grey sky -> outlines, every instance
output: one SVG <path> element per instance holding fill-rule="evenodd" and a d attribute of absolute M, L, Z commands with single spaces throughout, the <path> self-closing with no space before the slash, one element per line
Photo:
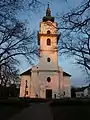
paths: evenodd
<path fill-rule="evenodd" d="M 64 2 L 65 0 L 42 0 L 42 4 L 43 2 L 45 6 L 41 8 L 41 10 L 35 14 L 31 14 L 28 12 L 24 12 L 20 15 L 21 17 L 19 18 L 23 20 L 28 19 L 28 28 L 30 28 L 32 30 L 39 30 L 39 23 L 42 19 L 42 18 L 45 14 L 45 9 L 46 11 L 48 1 L 49 1 L 52 14 L 52 16 L 56 16 L 57 11 L 60 15 L 61 17 L 62 15 L 62 14 L 67 12 L 71 9 L 74 8 L 80 4 L 82 0 L 67 0 L 69 2 Z M 64 57 L 60 56 L 59 57 L 59 66 L 61 66 L 64 70 L 72 75 L 71 82 L 72 85 L 80 86 L 86 84 L 85 81 L 86 78 L 84 74 L 78 66 L 73 65 L 73 59 L 68 59 L 70 58 L 65 59 Z M 21 60 L 20 72 L 21 72 L 29 68 L 30 65 L 27 62 L 27 60 L 26 62 L 24 58 L 23 60 Z"/>

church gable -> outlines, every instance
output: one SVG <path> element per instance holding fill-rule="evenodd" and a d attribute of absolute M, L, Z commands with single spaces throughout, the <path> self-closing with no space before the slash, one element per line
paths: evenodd
<path fill-rule="evenodd" d="M 63 76 L 66 76 L 71 77 L 71 75 L 65 72 L 63 72 Z"/>
<path fill-rule="evenodd" d="M 25 75 L 30 75 L 31 77 L 31 70 L 33 69 L 29 69 L 24 72 L 20 74 L 20 76 Z"/>

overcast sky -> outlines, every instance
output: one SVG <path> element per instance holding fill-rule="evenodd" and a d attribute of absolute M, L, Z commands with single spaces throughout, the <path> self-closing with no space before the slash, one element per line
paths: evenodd
<path fill-rule="evenodd" d="M 73 59 L 65 58 L 63 57 L 65 56 L 59 56 L 58 58 L 59 66 L 61 66 L 64 70 L 66 72 L 72 75 L 71 80 L 71 85 L 80 86 L 82 86 L 86 84 L 85 80 L 86 81 L 85 73 L 83 72 L 82 71 L 78 65 L 77 67 L 74 63 L 73 65 L 74 60 Z M 67 0 L 69 2 L 64 2 L 65 0 L 49 0 L 51 12 L 52 14 L 52 16 L 56 16 L 57 11 L 60 15 L 60 16 L 64 15 L 62 14 L 65 13 L 69 11 L 70 9 L 74 8 L 79 5 L 80 5 L 80 4 L 82 0 Z M 35 13 L 36 14 L 31 14 L 31 13 L 24 11 L 26 12 L 24 12 L 20 15 L 20 19 L 23 20 L 27 19 L 28 21 L 28 28 L 30 28 L 32 30 L 37 30 L 35 31 L 39 30 L 39 23 L 42 19 L 42 18 L 45 14 L 47 6 L 48 0 L 41 0 L 44 4 L 44 5 L 39 12 Z M 28 69 L 29 67 L 30 69 L 30 65 L 27 62 L 27 61 L 23 59 L 24 60 L 21 60 L 20 72 L 22 72 Z"/>

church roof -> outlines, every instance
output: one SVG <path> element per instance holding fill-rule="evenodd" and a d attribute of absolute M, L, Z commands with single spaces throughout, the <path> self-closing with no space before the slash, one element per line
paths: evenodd
<path fill-rule="evenodd" d="M 63 72 L 63 76 L 67 76 L 71 77 L 71 75 L 65 72 Z"/>
<path fill-rule="evenodd" d="M 31 73 L 32 69 L 29 69 L 24 72 L 20 74 L 20 76 L 23 75 L 30 75 L 31 77 Z M 63 76 L 67 76 L 71 77 L 71 75 L 63 71 Z"/>
<path fill-rule="evenodd" d="M 25 75 L 30 75 L 31 77 L 31 70 L 33 69 L 29 69 L 20 74 L 20 76 Z"/>

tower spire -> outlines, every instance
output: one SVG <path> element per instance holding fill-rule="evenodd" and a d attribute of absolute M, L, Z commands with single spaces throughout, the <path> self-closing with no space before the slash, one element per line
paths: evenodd
<path fill-rule="evenodd" d="M 51 16 L 51 11 L 49 6 L 49 2 L 48 1 L 46 12 L 46 16 L 43 17 L 43 22 L 45 22 L 49 20 L 49 21 L 54 22 L 54 17 Z"/>
<path fill-rule="evenodd" d="M 49 7 L 49 1 L 48 3 L 48 9 Z"/>
<path fill-rule="evenodd" d="M 49 7 L 49 1 L 48 3 L 46 12 L 46 16 L 51 16 L 51 11 Z"/>

